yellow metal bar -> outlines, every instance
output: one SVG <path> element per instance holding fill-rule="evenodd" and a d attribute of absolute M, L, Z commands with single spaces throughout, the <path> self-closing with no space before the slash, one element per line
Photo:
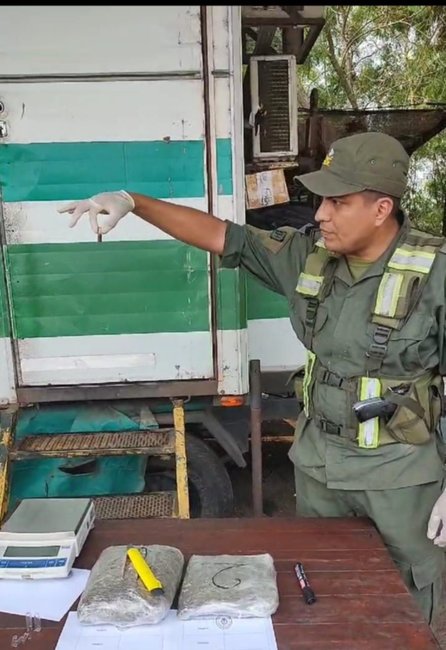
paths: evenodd
<path fill-rule="evenodd" d="M 185 428 L 184 405 L 183 400 L 173 400 L 174 407 L 173 412 L 175 435 L 176 473 L 176 477 L 178 504 L 178 516 L 182 519 L 187 519 L 190 517 L 189 502 L 188 477 L 187 468 L 187 461 L 185 439 Z"/>
<path fill-rule="evenodd" d="M 9 452 L 12 444 L 13 436 L 13 424 L 15 420 L 14 414 L 9 411 L 4 411 L 0 416 L 0 522 L 2 522 L 8 511 L 9 493 L 9 471 L 10 465 Z"/>

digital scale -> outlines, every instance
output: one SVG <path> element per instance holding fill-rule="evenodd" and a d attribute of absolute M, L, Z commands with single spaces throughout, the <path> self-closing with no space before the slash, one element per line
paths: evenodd
<path fill-rule="evenodd" d="M 35 499 L 23 499 L 0 529 L 0 579 L 38 579 L 63 578 L 69 576 L 74 560 L 79 554 L 88 535 L 94 524 L 95 515 L 94 504 L 91 498 L 37 498 Z"/>

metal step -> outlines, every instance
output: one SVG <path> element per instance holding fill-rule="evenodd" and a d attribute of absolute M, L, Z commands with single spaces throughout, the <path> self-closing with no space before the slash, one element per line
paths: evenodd
<path fill-rule="evenodd" d="M 109 432 L 93 433 L 71 433 L 50 435 L 42 434 L 26 437 L 17 443 L 9 452 L 11 459 L 16 460 L 43 457 L 64 457 L 69 458 L 87 456 L 149 455 L 154 456 L 175 454 L 175 431 L 171 429 L 158 429 L 151 431 Z"/>
<path fill-rule="evenodd" d="M 97 519 L 127 519 L 150 518 L 172 518 L 177 516 L 177 500 L 175 492 L 164 491 L 144 494 L 117 496 L 109 496 L 93 497 Z"/>

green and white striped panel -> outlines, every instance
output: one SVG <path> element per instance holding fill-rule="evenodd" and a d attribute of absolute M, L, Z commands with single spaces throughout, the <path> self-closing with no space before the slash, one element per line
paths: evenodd
<path fill-rule="evenodd" d="M 0 264 L 0 408 L 15 400 L 13 361 L 11 344 L 9 323 L 7 311 L 6 288 L 3 270 L 3 264 Z"/>
<path fill-rule="evenodd" d="M 250 277 L 247 277 L 247 301 L 249 357 L 261 360 L 262 370 L 273 371 L 292 371 L 305 364 L 306 356 L 306 351 L 304 346 L 297 338 L 290 321 L 287 301 L 284 297 L 265 288 Z"/>
<path fill-rule="evenodd" d="M 68 216 L 57 214 L 57 208 L 66 201 L 124 188 L 207 211 L 204 129 L 203 86 L 202 78 L 181 78 L 184 70 L 201 69 L 199 7 L 125 7 L 127 33 L 145 21 L 144 49 L 128 39 L 112 62 L 104 57 L 104 41 L 109 54 L 112 35 L 88 43 L 89 52 L 78 52 L 69 34 L 77 33 L 72 21 L 84 27 L 94 16 L 108 20 L 110 29 L 119 30 L 118 14 L 125 8 L 109 6 L 105 9 L 68 7 L 52 16 L 52 23 L 45 24 L 45 8 L 39 7 L 18 44 L 0 26 L 0 37 L 5 36 L 4 50 L 18 50 L 16 58 L 7 59 L 12 74 L 22 67 L 28 72 L 41 61 L 40 73 L 92 72 L 107 65 L 117 77 L 98 83 L 84 81 L 7 83 L 1 96 L 8 112 L 10 135 L 0 149 L 0 177 L 7 242 L 5 254 L 11 300 L 13 337 L 18 341 L 21 381 L 25 385 L 69 384 L 204 378 L 213 376 L 208 254 L 176 241 L 130 214 L 100 244 L 96 242 L 86 217 L 72 230 L 67 227 Z M 215 89 L 220 98 L 215 123 L 215 150 L 219 213 L 232 220 L 235 209 L 233 193 L 231 97 L 228 79 L 221 79 L 226 83 Z M 237 331 L 241 326 L 238 272 L 222 273 L 217 283 L 220 290 L 217 297 L 219 340 L 222 346 L 226 330 Z M 151 70 L 176 69 L 179 75 L 156 80 L 121 80 L 119 70 L 142 70 L 150 62 Z M 222 390 L 240 389 L 239 367 L 231 366 L 232 381 L 225 386 L 223 374 L 220 378 Z M 226 29 L 220 48 L 230 66 L 229 37 Z M 224 24 L 228 7 L 214 8 L 213 20 Z M 64 40 L 59 38 L 54 20 L 71 25 Z M 13 8 L 0 9 L 0 16 L 10 16 Z M 225 364 L 223 350 L 219 350 L 219 369 Z M 43 37 L 50 28 L 57 42 Z M 20 49 L 30 31 L 26 52 Z M 52 49 L 52 59 L 46 58 L 48 46 Z M 74 51 L 81 60 L 71 61 Z"/>

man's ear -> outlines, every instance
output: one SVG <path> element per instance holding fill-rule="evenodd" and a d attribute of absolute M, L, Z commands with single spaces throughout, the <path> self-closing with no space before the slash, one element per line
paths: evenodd
<path fill-rule="evenodd" d="M 392 198 L 388 197 L 379 197 L 376 202 L 376 213 L 375 222 L 378 227 L 385 223 L 392 213 L 394 205 Z"/>

